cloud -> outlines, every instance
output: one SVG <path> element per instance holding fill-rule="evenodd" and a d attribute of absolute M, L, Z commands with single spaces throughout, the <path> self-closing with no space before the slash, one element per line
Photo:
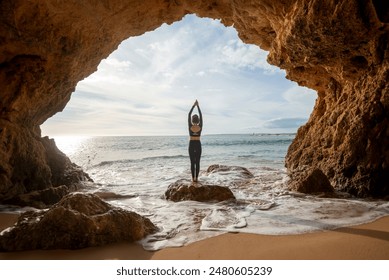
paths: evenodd
<path fill-rule="evenodd" d="M 221 47 L 221 54 L 219 58 L 219 62 L 223 64 L 227 64 L 233 67 L 240 68 L 246 68 L 250 70 L 261 69 L 267 74 L 271 74 L 282 71 L 280 69 L 267 63 L 266 56 L 267 58 L 267 52 L 260 50 L 260 48 L 254 45 L 249 45 L 245 44 L 240 40 L 234 39 L 228 41 L 227 45 Z"/>
<path fill-rule="evenodd" d="M 252 45 L 247 45 L 241 42 L 235 29 L 231 27 L 226 28 L 218 20 L 199 18 L 190 14 L 182 20 L 171 25 L 163 25 L 155 31 L 123 41 L 117 50 L 106 59 L 102 60 L 97 71 L 79 83 L 66 108 L 42 125 L 42 132 L 47 135 L 70 134 L 93 135 L 158 135 L 187 134 L 186 124 L 187 113 L 195 99 L 199 100 L 204 116 L 204 133 L 238 133 L 275 131 L 277 129 L 296 129 L 291 123 L 287 126 L 278 120 L 306 119 L 312 109 L 315 94 L 311 91 L 285 79 L 285 72 L 266 63 L 267 53 Z"/>
<path fill-rule="evenodd" d="M 308 119 L 306 118 L 280 118 L 276 119 L 273 119 L 265 121 L 263 125 L 265 128 L 274 129 L 296 129 L 306 123 Z"/>

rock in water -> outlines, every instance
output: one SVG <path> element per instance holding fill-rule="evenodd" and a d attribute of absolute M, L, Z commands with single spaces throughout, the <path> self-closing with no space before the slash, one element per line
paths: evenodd
<path fill-rule="evenodd" d="M 66 196 L 51 208 L 47 210 L 25 212 L 20 217 L 14 227 L 4 230 L 0 236 L 0 251 L 10 251 L 44 249 L 79 249 L 87 247 L 98 246 L 118 242 L 126 241 L 130 242 L 138 240 L 156 231 L 156 226 L 147 218 L 143 217 L 136 213 L 114 207 L 100 199 L 98 196 L 90 194 L 74 193 Z"/>
<path fill-rule="evenodd" d="M 232 192 L 228 187 L 215 185 L 209 185 L 198 183 L 192 183 L 186 180 L 179 180 L 169 185 L 169 186 L 165 194 L 166 199 L 171 200 L 176 202 L 186 200 L 191 200 L 203 202 L 218 201 L 223 201 L 232 199 L 236 199 Z"/>
<path fill-rule="evenodd" d="M 209 166 L 206 172 L 208 174 L 214 173 L 231 172 L 235 172 L 239 173 L 242 178 L 253 178 L 254 176 L 247 168 L 238 166 L 230 166 L 224 165 L 214 164 L 210 166 Z"/>
<path fill-rule="evenodd" d="M 289 188 L 299 192 L 312 194 L 313 193 L 318 193 L 322 192 L 326 193 L 330 193 L 334 192 L 334 189 L 330 183 L 326 175 L 319 169 L 312 170 L 308 170 L 305 172 L 300 173 L 298 177 L 294 178 L 289 185 Z"/>

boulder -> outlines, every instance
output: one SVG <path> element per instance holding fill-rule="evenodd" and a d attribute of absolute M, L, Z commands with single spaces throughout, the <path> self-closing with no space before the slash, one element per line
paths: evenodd
<path fill-rule="evenodd" d="M 209 166 L 206 172 L 208 174 L 217 173 L 230 172 L 234 172 L 239 173 L 239 175 L 243 178 L 253 178 L 254 176 L 247 168 L 238 166 L 231 166 L 216 164 Z"/>
<path fill-rule="evenodd" d="M 74 193 L 66 196 L 60 201 L 49 209 L 36 211 L 29 211 L 22 214 L 14 226 L 3 231 L 0 235 L 0 251 L 11 251 L 45 249 L 79 249 L 87 247 L 98 246 L 111 243 L 127 241 L 128 242 L 136 241 L 157 230 L 156 226 L 147 218 L 143 217 L 136 213 L 115 207 L 105 202 L 95 195 L 91 194 Z"/>
<path fill-rule="evenodd" d="M 165 194 L 166 199 L 176 202 L 186 200 L 192 200 L 196 201 L 205 202 L 218 201 L 218 202 L 227 200 L 236 199 L 232 192 L 228 187 L 215 185 L 211 185 L 199 183 L 193 183 L 189 181 L 185 180 L 179 180 L 169 185 L 169 186 Z"/>
<path fill-rule="evenodd" d="M 47 208 L 52 205 L 58 202 L 66 195 L 70 193 L 69 187 L 65 185 L 60 186 L 52 188 L 45 188 L 47 189 L 33 191 L 28 193 L 19 195 L 5 202 L 12 204 L 23 206 L 29 206 L 40 209 Z"/>
<path fill-rule="evenodd" d="M 326 175 L 319 169 L 315 169 L 311 170 L 307 170 L 306 172 L 301 172 L 297 178 L 293 178 L 289 185 L 289 189 L 296 191 L 309 194 L 318 193 L 333 193 L 334 189 L 330 183 Z"/>

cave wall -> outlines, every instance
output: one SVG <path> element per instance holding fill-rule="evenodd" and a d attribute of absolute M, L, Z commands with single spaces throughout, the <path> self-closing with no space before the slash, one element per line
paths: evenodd
<path fill-rule="evenodd" d="M 313 1 L 295 9 L 295 19 L 288 34 L 281 44 L 280 51 L 272 53 L 270 59 L 277 65 L 287 62 L 292 69 L 288 71 L 288 78 L 318 91 L 318 98 L 308 123 L 299 129 L 295 140 L 289 148 L 286 160 L 286 165 L 292 180 L 298 180 L 299 174 L 311 169 L 320 169 L 325 173 L 337 190 L 345 191 L 357 196 L 385 196 L 389 194 L 389 121 L 388 117 L 389 103 L 388 33 L 389 11 L 389 4 L 383 5 L 382 1 Z M 282 50 L 286 45 L 289 49 L 285 57 Z"/>
<path fill-rule="evenodd" d="M 79 81 L 96 71 L 100 61 L 114 51 L 123 40 L 155 29 L 164 23 L 170 24 L 181 19 L 186 14 L 194 13 L 199 16 L 221 19 L 226 26 L 233 25 L 244 42 L 254 44 L 269 52 L 268 62 L 286 70 L 287 78 L 318 91 L 318 97 L 314 110 L 307 124 L 300 129 L 288 152 L 286 164 L 292 179 L 305 170 L 315 168 L 322 169 L 335 187 L 361 196 L 389 194 L 388 181 L 388 109 L 388 5 L 379 0 L 293 0 L 262 0 L 252 1 L 234 0 L 197 1 L 185 0 L 110 0 L 60 1 L 40 0 L 32 1 L 17 0 L 13 1 L 0 1 L 0 142 L 0 203 L 21 194 L 68 184 L 69 179 L 59 173 L 77 169 L 64 155 L 58 156 L 56 161 L 52 160 L 53 145 L 46 139 L 42 139 L 39 126 L 47 119 L 64 108 Z M 75 178 L 84 178 L 79 173 Z"/>

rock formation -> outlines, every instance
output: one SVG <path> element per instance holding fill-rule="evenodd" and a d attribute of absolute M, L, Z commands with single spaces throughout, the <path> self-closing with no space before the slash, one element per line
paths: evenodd
<path fill-rule="evenodd" d="M 185 180 L 179 180 L 169 185 L 169 186 L 165 193 L 165 198 L 172 201 L 176 202 L 180 201 L 189 200 L 204 202 L 210 202 L 217 201 L 217 202 L 236 199 L 232 192 L 229 188 L 225 186 L 213 185 L 199 183 L 193 183 L 189 181 Z"/>
<path fill-rule="evenodd" d="M 289 186 L 292 190 L 299 192 L 311 194 L 320 193 L 333 193 L 334 190 L 329 181 L 327 177 L 320 169 L 316 169 L 312 170 L 308 168 L 306 171 L 293 175 L 297 177 L 291 178 L 291 182 Z"/>
<path fill-rule="evenodd" d="M 221 173 L 226 172 L 224 173 L 229 173 L 233 172 L 239 174 L 239 177 L 243 178 L 241 179 L 246 179 L 253 178 L 254 176 L 247 168 L 238 166 L 231 166 L 215 164 L 210 166 L 209 166 L 206 171 L 207 176 L 208 175 L 214 173 Z"/>
<path fill-rule="evenodd" d="M 48 210 L 32 211 L 27 211 L 20 216 L 15 226 L 4 231 L 0 236 L 0 251 L 10 251 L 44 249 L 78 249 L 95 246 L 99 246 L 111 243 L 126 241 L 130 242 L 138 240 L 156 231 L 157 229 L 150 220 L 135 213 L 113 207 L 96 196 L 91 194 L 74 193 L 66 196 L 63 199 Z"/>
<path fill-rule="evenodd" d="M 39 126 L 47 119 L 64 108 L 78 82 L 95 71 L 100 61 L 108 56 L 124 39 L 151 31 L 163 24 L 180 20 L 185 14 L 194 13 L 200 16 L 219 19 L 227 26 L 234 25 L 243 42 L 254 44 L 269 52 L 268 61 L 287 71 L 287 78 L 317 91 L 318 95 L 315 107 L 307 124 L 300 128 L 297 135 L 288 152 L 286 164 L 291 177 L 307 169 L 321 169 L 335 188 L 361 196 L 380 196 L 389 194 L 389 120 L 388 76 L 389 6 L 388 1 L 370 0 L 268 0 L 248 1 L 202 0 L 196 1 L 186 0 L 114 1 L 96 0 L 74 1 L 52 1 L 48 0 L 28 1 L 16 0 L 0 2 L 0 145 L 0 202 L 31 192 L 69 184 L 65 174 L 75 166 L 67 165 L 64 170 L 53 164 L 46 139 L 42 139 Z M 75 175 L 74 179 L 78 180 L 84 176 Z"/>
<path fill-rule="evenodd" d="M 337 189 L 359 196 L 380 196 L 389 194 L 389 121 L 388 117 L 389 103 L 388 34 L 389 6 L 375 1 L 312 1 L 301 8 L 295 8 L 294 21 L 288 35 L 280 42 L 280 46 L 287 46 L 288 50 L 270 54 L 270 61 L 276 64 L 289 64 L 284 68 L 292 68 L 288 73 L 288 78 L 318 91 L 318 98 L 308 123 L 299 129 L 296 138 L 288 150 L 286 165 L 291 175 L 302 172 L 306 169 L 321 169 Z"/>
<path fill-rule="evenodd" d="M 10 198 L 4 200 L 4 202 L 23 206 L 31 206 L 37 208 L 46 208 L 51 205 L 60 201 L 62 197 L 73 191 L 75 191 L 83 187 L 88 182 L 92 182 L 89 176 L 78 166 L 70 161 L 70 159 L 56 147 L 54 140 L 50 139 L 47 137 L 43 137 L 41 141 L 45 148 L 45 158 L 50 168 L 49 177 L 47 178 L 51 179 L 51 183 L 45 189 L 34 189 L 32 188 L 28 189 L 27 193 L 23 192 L 19 194 L 16 194 Z M 21 165 L 27 171 L 31 169 L 29 166 Z"/>

